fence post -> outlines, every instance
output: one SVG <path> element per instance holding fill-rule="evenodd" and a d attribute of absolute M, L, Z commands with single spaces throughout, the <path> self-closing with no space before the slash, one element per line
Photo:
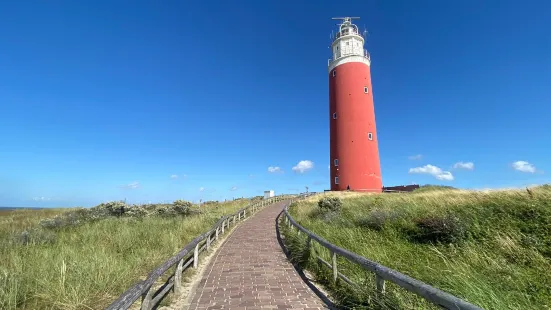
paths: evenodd
<path fill-rule="evenodd" d="M 234 213 L 233 218 L 233 222 L 235 226 L 236 223 L 236 216 Z"/>
<path fill-rule="evenodd" d="M 245 210 L 244 208 L 243 213 L 244 219 L 246 216 L 246 208 Z"/>
<path fill-rule="evenodd" d="M 338 278 L 337 260 L 337 256 L 335 251 L 334 253 L 332 250 L 332 263 L 333 277 L 333 281 L 336 282 Z"/>
<path fill-rule="evenodd" d="M 224 229 L 226 220 L 223 220 L 221 228 L 221 232 L 223 235 L 225 230 Z"/>
<path fill-rule="evenodd" d="M 377 290 L 379 293 L 384 294 L 386 290 L 385 289 L 385 280 L 377 274 L 376 275 L 376 284 Z"/>
<path fill-rule="evenodd" d="M 181 292 L 181 280 L 182 276 L 184 259 L 182 258 L 179 262 L 176 269 L 174 279 L 174 290 L 176 294 L 180 294 Z"/>
<path fill-rule="evenodd" d="M 238 219 L 240 222 L 241 218 L 241 213 L 239 210 L 238 215 Z"/>
<path fill-rule="evenodd" d="M 217 227 L 216 230 L 215 240 L 217 240 L 219 235 L 219 227 Z"/>
<path fill-rule="evenodd" d="M 194 257 L 193 264 L 193 268 L 197 268 L 198 266 L 198 265 L 199 243 L 197 243 L 194 250 Z"/>
<path fill-rule="evenodd" d="M 210 232 L 207 236 L 206 246 L 206 250 L 209 251 L 211 243 L 211 236 L 212 232 Z"/>
<path fill-rule="evenodd" d="M 152 296 L 153 292 L 152 287 L 149 287 L 147 291 L 147 292 L 142 295 L 142 299 L 141 310 L 150 310 L 151 308 L 151 304 Z"/>

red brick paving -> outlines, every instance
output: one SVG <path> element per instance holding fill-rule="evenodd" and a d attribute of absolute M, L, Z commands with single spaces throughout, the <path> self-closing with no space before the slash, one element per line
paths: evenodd
<path fill-rule="evenodd" d="M 190 310 L 223 309 L 328 309 L 325 305 L 310 289 L 303 281 L 286 257 L 277 240 L 275 225 L 275 220 L 286 202 L 280 202 L 265 208 L 236 228 L 212 259 L 191 298 Z"/>

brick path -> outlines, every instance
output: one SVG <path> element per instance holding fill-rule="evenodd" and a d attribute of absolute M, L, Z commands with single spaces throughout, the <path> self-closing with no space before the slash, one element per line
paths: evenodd
<path fill-rule="evenodd" d="M 219 250 L 207 267 L 203 276 L 192 295 L 189 310 L 224 309 L 327 309 L 324 303 L 311 291 L 288 261 L 277 240 L 275 225 L 275 220 L 286 202 L 280 202 L 265 208 L 236 228 Z"/>

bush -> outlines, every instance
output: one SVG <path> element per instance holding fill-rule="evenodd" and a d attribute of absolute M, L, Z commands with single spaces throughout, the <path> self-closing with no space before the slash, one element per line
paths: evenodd
<path fill-rule="evenodd" d="M 386 210 L 376 209 L 372 209 L 368 215 L 358 220 L 357 223 L 358 226 L 367 228 L 378 231 L 382 230 L 386 224 L 398 218 L 398 213 Z"/>
<path fill-rule="evenodd" d="M 48 218 L 40 220 L 39 225 L 44 228 L 48 229 L 52 229 L 60 227 L 62 227 L 62 219 L 60 216 L 56 216 L 53 218 Z"/>
<path fill-rule="evenodd" d="M 92 222 L 114 216 L 121 217 L 129 207 L 122 202 L 109 202 L 107 203 L 103 203 L 95 207 L 89 209 L 85 208 L 80 208 L 65 212 L 52 218 L 42 219 L 38 224 L 44 228 L 51 229 L 61 228 L 71 226 L 76 226 L 88 222 Z"/>
<path fill-rule="evenodd" d="M 71 226 L 75 226 L 83 223 L 92 222 L 113 217 L 119 217 L 142 218 L 152 215 L 167 216 L 185 216 L 200 213 L 198 209 L 194 209 L 194 205 L 190 202 L 183 200 L 177 200 L 172 204 L 158 204 L 128 205 L 121 201 L 106 202 L 91 208 L 81 208 L 65 212 L 53 218 L 42 219 L 39 224 L 42 227 L 48 229 L 54 229 Z"/>
<path fill-rule="evenodd" d="M 145 206 L 138 205 L 134 205 L 126 209 L 124 215 L 128 217 L 139 218 L 140 218 L 144 217 L 148 215 L 148 213 Z"/>
<path fill-rule="evenodd" d="M 342 208 L 342 200 L 338 197 L 324 197 L 318 201 L 318 206 L 322 211 L 327 212 L 339 212 Z"/>
<path fill-rule="evenodd" d="M 191 202 L 183 200 L 177 200 L 173 202 L 173 208 L 175 213 L 177 214 L 184 215 L 188 215 L 190 212 L 193 205 Z"/>
<path fill-rule="evenodd" d="M 200 213 L 194 206 L 192 203 L 184 200 L 176 200 L 173 204 L 169 205 L 160 205 L 155 209 L 154 214 L 161 216 L 169 216 L 167 217 L 176 216 L 186 216 L 190 215 L 194 213 Z"/>
<path fill-rule="evenodd" d="M 113 201 L 111 202 L 103 203 L 93 208 L 94 209 L 105 209 L 109 215 L 119 217 L 123 215 L 128 207 L 125 202 L 119 201 Z"/>
<path fill-rule="evenodd" d="M 413 241 L 424 243 L 455 243 L 465 238 L 466 234 L 466 228 L 459 218 L 451 214 L 443 216 L 432 215 L 430 216 L 419 218 L 414 221 L 416 228 L 410 235 Z"/>

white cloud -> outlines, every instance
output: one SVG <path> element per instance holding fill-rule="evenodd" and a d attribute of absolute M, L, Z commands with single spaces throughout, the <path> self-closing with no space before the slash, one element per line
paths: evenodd
<path fill-rule="evenodd" d="M 139 182 L 135 181 L 135 182 L 130 183 L 126 185 L 122 185 L 121 188 L 134 189 L 139 187 L 140 186 Z"/>
<path fill-rule="evenodd" d="M 276 167 L 271 166 L 269 167 L 268 168 L 268 172 L 273 173 L 283 172 L 280 167 L 274 166 Z"/>
<path fill-rule="evenodd" d="M 409 169 L 409 173 L 423 174 L 428 174 L 434 176 L 436 179 L 449 181 L 454 180 L 452 173 L 448 171 L 444 171 L 440 168 L 436 166 L 428 164 L 422 167 L 411 168 Z"/>
<path fill-rule="evenodd" d="M 453 168 L 457 169 L 461 169 L 472 170 L 474 169 L 474 163 L 472 162 L 458 162 L 453 165 Z"/>
<path fill-rule="evenodd" d="M 174 174 L 169 177 L 172 179 L 177 179 L 178 177 L 178 175 Z"/>
<path fill-rule="evenodd" d="M 49 201 L 52 199 L 49 197 L 33 197 L 32 200 L 37 201 Z"/>
<path fill-rule="evenodd" d="M 408 159 L 413 160 L 418 160 L 422 159 L 422 155 L 420 154 L 416 154 L 418 155 L 409 156 Z"/>
<path fill-rule="evenodd" d="M 513 169 L 514 169 L 521 172 L 531 173 L 535 173 L 536 171 L 536 170 L 535 166 L 525 161 L 517 161 L 513 163 L 512 164 Z"/>
<path fill-rule="evenodd" d="M 236 186 L 234 186 L 230 188 L 230 191 L 234 191 L 238 189 Z"/>
<path fill-rule="evenodd" d="M 204 187 L 200 187 L 199 190 L 201 192 L 202 192 L 206 189 Z"/>
<path fill-rule="evenodd" d="M 435 178 L 439 180 L 444 180 L 449 181 L 454 180 L 454 176 L 448 171 L 443 171 L 442 173 L 435 175 Z"/>
<path fill-rule="evenodd" d="M 312 161 L 308 160 L 301 160 L 297 165 L 292 168 L 292 169 L 294 172 L 303 173 L 307 171 L 312 169 L 314 167 L 314 163 Z"/>

